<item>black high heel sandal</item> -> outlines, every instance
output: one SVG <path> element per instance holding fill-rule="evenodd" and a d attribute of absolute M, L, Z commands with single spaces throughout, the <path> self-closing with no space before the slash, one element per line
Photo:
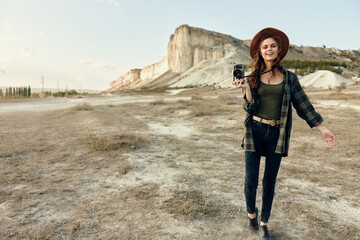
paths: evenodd
<path fill-rule="evenodd" d="M 248 222 L 249 228 L 254 231 L 257 231 L 259 228 L 258 219 L 257 221 L 258 215 L 258 210 L 256 207 L 255 212 L 255 218 L 251 219 L 248 215 L 248 220 L 249 218 Z"/>
<path fill-rule="evenodd" d="M 260 226 L 260 229 L 259 234 L 260 240 L 271 240 L 271 238 L 268 230 L 266 225 L 264 226 Z"/>

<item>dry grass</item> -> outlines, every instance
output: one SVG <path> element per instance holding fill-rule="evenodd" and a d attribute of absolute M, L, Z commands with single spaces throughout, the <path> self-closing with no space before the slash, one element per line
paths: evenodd
<path fill-rule="evenodd" d="M 93 107 L 89 104 L 85 102 L 80 104 L 79 104 L 72 108 L 71 111 L 88 111 L 93 109 Z"/>
<path fill-rule="evenodd" d="M 359 94 L 347 94 L 339 92 L 334 93 L 330 94 L 319 95 L 318 99 L 336 100 L 359 100 L 360 98 Z"/>
<path fill-rule="evenodd" d="M 230 239 L 258 239 L 246 227 L 246 211 L 243 191 L 244 171 L 244 153 L 240 146 L 244 127 L 242 123 L 244 117 L 240 92 L 212 91 L 196 94 L 191 92 L 192 99 L 173 101 L 160 100 L 153 103 L 114 104 L 101 106 L 78 106 L 69 110 L 47 112 L 9 113 L 1 115 L 0 145 L 0 239 Z M 358 215 L 360 192 L 358 181 L 360 147 L 359 126 L 353 123 L 359 119 L 359 111 L 345 108 L 338 109 L 322 107 L 321 102 L 325 95 L 312 92 L 311 99 L 319 103 L 316 107 L 325 119 L 325 123 L 337 136 L 338 146 L 334 148 L 325 146 L 318 131 L 309 128 L 306 123 L 294 115 L 294 123 L 289 157 L 283 159 L 278 178 L 272 214 L 269 224 L 270 232 L 274 239 L 359 239 Z M 260 180 L 257 206 L 261 208 L 261 184 Z M 158 128 L 149 128 L 149 122 L 157 124 Z M 188 136 L 181 133 L 188 129 L 192 131 Z M 261 162 L 261 175 L 265 165 Z M 338 95 L 344 101 L 349 98 Z M 168 132 L 161 130 L 162 125 Z"/>
<path fill-rule="evenodd" d="M 139 136 L 137 136 L 133 134 L 110 134 L 104 135 L 88 134 L 85 138 L 84 142 L 92 149 L 96 151 L 103 151 L 128 150 L 138 148 L 142 146 L 146 143 L 146 139 L 143 138 Z"/>
<path fill-rule="evenodd" d="M 211 197 L 199 191 L 195 190 L 188 190 L 186 191 L 179 191 L 175 192 L 173 197 L 165 201 L 165 206 L 164 206 L 169 213 L 174 214 L 175 217 L 181 215 L 185 216 L 186 219 L 193 219 L 200 218 L 206 215 L 206 217 L 213 217 L 217 215 L 221 207 L 217 206 L 214 201 Z"/>
<path fill-rule="evenodd" d="M 153 101 L 148 104 L 152 105 L 164 105 L 167 103 L 165 101 L 160 99 L 160 100 Z"/>
<path fill-rule="evenodd" d="M 224 115 L 228 113 L 233 113 L 237 111 L 237 108 L 233 106 L 235 102 L 238 102 L 236 98 L 235 97 L 225 96 L 227 97 L 222 96 L 221 98 L 215 99 L 204 98 L 204 99 L 200 97 L 192 98 L 192 104 L 190 108 L 192 112 L 192 116 L 197 117 L 209 116 L 220 115 Z"/>

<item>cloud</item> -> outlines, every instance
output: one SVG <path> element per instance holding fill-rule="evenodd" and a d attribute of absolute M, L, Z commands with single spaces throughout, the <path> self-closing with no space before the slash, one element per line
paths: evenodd
<path fill-rule="evenodd" d="M 26 33 L 30 36 L 39 37 L 44 35 L 44 33 L 40 31 L 38 32 L 34 32 L 30 31 Z"/>
<path fill-rule="evenodd" d="M 28 47 L 23 47 L 25 48 L 21 48 L 20 51 L 21 53 L 27 56 L 30 56 L 35 55 L 35 52 L 33 51 L 34 50 Z"/>
<path fill-rule="evenodd" d="M 103 63 L 99 63 L 95 64 L 95 68 L 96 67 L 100 69 L 113 70 L 117 67 L 113 64 L 111 64 L 104 62 Z"/>
<path fill-rule="evenodd" d="M 111 0 L 95 0 L 98 2 L 105 2 L 111 5 L 115 5 L 113 6 L 118 7 L 120 6 L 120 3 L 117 1 Z"/>
<path fill-rule="evenodd" d="M 44 32 L 40 31 L 27 31 L 27 33 L 23 32 L 17 33 L 14 32 L 16 31 L 11 31 L 15 29 L 13 25 L 11 25 L 7 19 L 3 19 L 3 21 L 0 25 L 0 32 L 2 32 L 3 37 L 0 37 L 0 42 L 4 43 L 8 43 L 23 42 L 29 38 L 26 36 L 35 37 L 40 37 L 44 35 Z"/>
<path fill-rule="evenodd" d="M 1 35 L 4 35 L 0 38 L 0 42 L 5 43 L 9 43 L 20 42 L 23 40 L 20 38 L 15 36 L 13 32 L 11 31 L 15 29 L 13 25 L 11 25 L 7 19 L 3 19 L 2 23 L 0 25 L 0 31 Z"/>
<path fill-rule="evenodd" d="M 14 29 L 14 28 L 9 22 L 7 19 L 3 19 L 3 22 L 1 27 L 3 31 L 9 31 Z"/>
<path fill-rule="evenodd" d="M 83 61 L 79 61 L 78 64 L 81 67 L 96 69 L 101 70 L 116 70 L 117 67 L 113 64 L 112 64 L 105 62 L 94 62 L 91 60 L 81 60 Z"/>
<path fill-rule="evenodd" d="M 7 43 L 23 42 L 21 41 L 23 40 L 17 37 L 6 37 L 4 38 L 0 38 L 0 42 Z"/>
<path fill-rule="evenodd" d="M 83 61 L 80 61 L 77 63 L 81 66 L 89 66 L 93 64 L 91 60 L 81 60 Z"/>

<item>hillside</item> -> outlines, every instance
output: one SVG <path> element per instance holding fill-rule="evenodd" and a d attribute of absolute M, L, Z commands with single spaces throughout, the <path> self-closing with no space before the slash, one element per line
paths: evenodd
<path fill-rule="evenodd" d="M 343 77 L 338 74 L 325 70 L 320 70 L 316 72 L 308 75 L 300 79 L 300 83 L 305 87 L 313 87 L 317 88 L 330 89 L 339 86 L 343 85 L 345 86 L 354 84 L 354 81 L 347 79 Z"/>
<path fill-rule="evenodd" d="M 240 63 L 249 64 L 251 60 L 249 53 L 249 48 L 250 40 L 241 40 L 228 35 L 193 27 L 187 25 L 183 25 L 178 27 L 170 37 L 167 49 L 167 55 L 160 61 L 150 65 L 142 69 L 132 69 L 122 76 L 110 83 L 110 87 L 107 92 L 139 88 L 156 88 L 165 86 L 174 87 L 180 87 L 206 85 L 214 85 L 224 87 L 231 87 L 232 68 L 235 63 Z M 296 59 L 305 60 L 322 60 L 344 62 L 349 65 L 358 65 L 360 62 L 360 51 L 346 50 L 341 50 L 333 48 L 327 48 L 291 45 L 288 53 L 285 59 L 290 60 Z"/>

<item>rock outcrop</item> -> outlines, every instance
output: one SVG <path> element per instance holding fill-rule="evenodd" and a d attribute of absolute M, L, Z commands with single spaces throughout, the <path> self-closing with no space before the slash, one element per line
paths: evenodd
<path fill-rule="evenodd" d="M 162 75 L 171 71 L 173 76 L 177 78 L 174 82 L 180 81 L 178 85 L 182 82 L 190 82 L 185 80 L 187 75 L 179 76 L 195 66 L 205 66 L 217 63 L 221 60 L 223 69 L 229 69 L 224 72 L 221 71 L 212 76 L 212 82 L 215 82 L 215 76 L 224 74 L 231 77 L 232 65 L 236 62 L 247 63 L 251 60 L 248 53 L 248 48 L 243 41 L 227 35 L 185 25 L 182 25 L 176 29 L 174 34 L 171 35 L 168 45 L 168 54 L 161 61 L 141 69 L 133 69 L 128 72 L 111 83 L 110 88 L 106 91 L 114 91 L 126 89 L 132 89 L 145 86 L 156 80 Z M 207 82 L 203 78 L 201 82 Z M 224 61 L 225 57 L 229 61 Z M 205 77 L 209 75 L 204 73 Z"/>
<path fill-rule="evenodd" d="M 251 62 L 249 51 L 250 40 L 240 40 L 228 35 L 193 27 L 187 25 L 183 25 L 178 27 L 170 37 L 167 49 L 167 54 L 161 61 L 141 69 L 133 69 L 128 72 L 111 83 L 107 92 L 145 87 L 154 88 L 164 86 L 178 87 L 200 85 L 218 85 L 222 87 L 232 87 L 231 82 L 233 65 L 237 63 L 247 64 Z M 290 45 L 289 51 L 285 59 L 316 60 L 351 62 L 360 55 L 359 53 L 351 50 L 343 51 L 333 48 L 327 48 Z"/>
<path fill-rule="evenodd" d="M 242 46 L 242 41 L 227 35 L 209 31 L 203 29 L 190 27 L 186 25 L 183 25 L 176 29 L 175 33 L 171 35 L 168 47 L 169 68 L 178 73 L 182 73 L 194 66 L 205 60 L 217 60 L 226 56 L 234 52 L 235 48 Z M 243 46 L 243 51 L 248 51 L 248 47 Z"/>
<path fill-rule="evenodd" d="M 157 78 L 167 71 L 168 71 L 168 62 L 167 57 L 164 57 L 161 61 L 154 64 L 148 66 L 142 69 L 133 69 L 128 72 L 124 75 L 120 77 L 116 80 L 110 83 L 110 89 L 107 91 L 114 91 L 128 89 L 132 89 L 141 87 L 152 81 L 152 80 Z"/>
<path fill-rule="evenodd" d="M 139 82 L 140 78 L 141 69 L 132 69 L 124 75 L 120 77 L 116 80 L 110 83 L 110 89 L 115 89 L 113 90 L 120 89 L 125 89 L 129 87 L 137 82 Z"/>

